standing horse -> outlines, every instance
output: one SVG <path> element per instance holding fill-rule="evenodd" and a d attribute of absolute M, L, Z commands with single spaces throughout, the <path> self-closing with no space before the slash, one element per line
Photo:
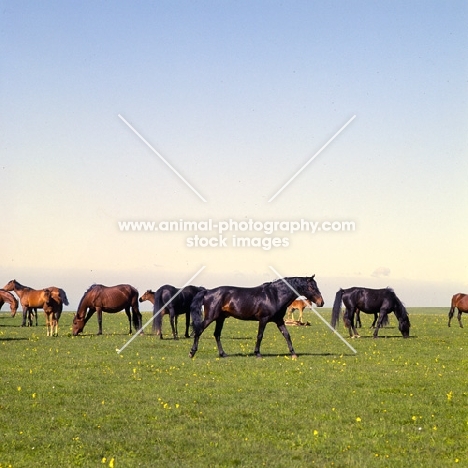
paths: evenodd
<path fill-rule="evenodd" d="M 53 296 L 52 292 L 48 289 L 44 289 L 44 303 L 43 308 L 45 316 L 46 322 L 47 336 L 58 336 L 58 323 L 61 315 L 62 309 L 60 304 L 56 300 Z M 36 317 L 37 322 L 37 309 L 35 309 Z"/>
<path fill-rule="evenodd" d="M 35 313 L 36 317 L 36 327 L 37 325 L 37 308 L 43 308 L 45 302 L 44 289 L 40 290 L 36 290 L 22 285 L 14 279 L 7 283 L 3 289 L 6 291 L 14 291 L 18 296 L 23 309 L 23 319 L 22 326 L 26 326 L 26 320 L 28 317 L 30 326 L 32 325 L 32 314 Z M 52 286 L 47 288 L 55 302 L 54 307 L 56 307 L 57 320 L 59 319 L 63 308 L 63 304 L 69 305 L 69 303 L 65 292 L 63 289 Z"/>
<path fill-rule="evenodd" d="M 354 317 L 357 309 L 366 313 L 378 313 L 379 315 L 373 336 L 377 339 L 379 329 L 384 322 L 384 318 L 391 312 L 394 312 L 399 322 L 399 329 L 404 338 L 409 337 L 410 321 L 406 309 L 402 303 L 391 288 L 379 289 L 372 289 L 366 288 L 355 287 L 344 290 L 340 289 L 336 294 L 335 301 L 333 307 L 331 324 L 335 329 L 339 319 L 342 301 L 346 309 L 343 315 L 345 326 L 349 329 L 350 337 L 359 337 L 354 322 Z"/>
<path fill-rule="evenodd" d="M 457 318 L 460 326 L 462 329 L 463 327 L 461 319 L 463 312 L 468 313 L 468 294 L 458 293 L 452 297 L 451 306 L 448 317 L 449 317 L 448 326 L 450 327 L 452 317 L 453 317 L 456 307 L 458 310 L 458 314 Z"/>
<path fill-rule="evenodd" d="M 98 284 L 92 284 L 84 294 L 80 301 L 77 312 L 74 317 L 72 329 L 74 337 L 82 332 L 89 319 L 97 312 L 98 316 L 98 324 L 99 328 L 98 335 L 102 335 L 102 312 L 115 313 L 125 310 L 127 316 L 129 321 L 129 334 L 132 334 L 132 320 L 136 331 L 140 330 L 142 325 L 142 316 L 139 310 L 138 301 L 138 292 L 132 285 L 124 284 L 108 287 Z M 131 318 L 130 309 L 133 313 Z"/>
<path fill-rule="evenodd" d="M 303 323 L 303 311 L 306 307 L 310 307 L 312 306 L 311 302 L 306 299 L 299 298 L 295 300 L 287 307 L 286 314 L 286 319 L 289 320 L 294 320 L 294 310 L 298 310 L 299 312 L 299 322 Z"/>
<path fill-rule="evenodd" d="M 164 285 L 157 290 L 154 294 L 153 321 L 153 333 L 163 338 L 162 331 L 162 318 L 165 314 L 169 314 L 173 337 L 174 339 L 178 339 L 178 331 L 177 326 L 178 316 L 184 314 L 186 318 L 185 337 L 189 339 L 190 317 L 190 310 L 192 302 L 197 293 L 205 289 L 205 288 L 190 285 L 180 289 L 170 285 Z"/>
<path fill-rule="evenodd" d="M 198 347 L 199 338 L 205 329 L 214 321 L 216 322 L 214 334 L 220 358 L 227 356 L 222 347 L 220 338 L 225 319 L 231 316 L 241 320 L 254 320 L 259 322 L 257 338 L 254 353 L 257 357 L 261 357 L 260 347 L 266 325 L 270 322 L 275 323 L 287 342 L 292 358 L 298 358 L 293 348 L 290 335 L 285 325 L 284 318 L 288 306 L 298 295 L 302 295 L 322 308 L 324 302 L 313 275 L 312 277 L 290 277 L 263 284 L 256 287 L 248 288 L 229 286 L 222 286 L 214 289 L 200 291 L 195 297 L 192 303 L 191 309 L 194 331 L 194 342 L 188 357 L 194 357 Z M 200 311 L 204 305 L 204 317 Z"/>
<path fill-rule="evenodd" d="M 10 304 L 11 317 L 14 317 L 16 313 L 18 306 L 18 300 L 9 292 L 4 290 L 0 290 L 0 309 L 6 303 Z"/>

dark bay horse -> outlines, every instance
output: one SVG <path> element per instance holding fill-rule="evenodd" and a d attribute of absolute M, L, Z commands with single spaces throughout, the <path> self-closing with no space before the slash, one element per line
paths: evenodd
<path fill-rule="evenodd" d="M 142 316 L 139 310 L 138 301 L 138 291 L 132 285 L 124 284 L 108 287 L 98 284 L 92 284 L 84 294 L 80 301 L 77 312 L 73 319 L 72 333 L 75 336 L 82 332 L 89 319 L 97 312 L 98 316 L 98 324 L 99 328 L 98 335 L 102 335 L 102 312 L 115 313 L 125 310 L 127 316 L 129 321 L 129 334 L 132 334 L 132 319 L 136 331 L 140 330 L 142 326 Z"/>
<path fill-rule="evenodd" d="M 222 347 L 220 338 L 224 322 L 229 316 L 242 320 L 259 321 L 257 338 L 254 353 L 257 357 L 261 357 L 260 347 L 265 327 L 267 323 L 271 322 L 275 323 L 287 342 L 292 358 L 297 357 L 292 345 L 291 338 L 284 321 L 284 317 L 288 306 L 301 294 L 321 308 L 324 302 L 313 275 L 312 277 L 291 277 L 268 282 L 256 287 L 249 288 L 229 286 L 222 286 L 214 289 L 200 291 L 194 298 L 191 308 L 191 314 L 194 330 L 194 342 L 189 355 L 193 358 L 198 348 L 199 338 L 205 329 L 214 321 L 216 322 L 214 334 L 220 358 L 227 356 Z M 202 306 L 204 306 L 204 317 L 202 311 Z"/>
<path fill-rule="evenodd" d="M 162 331 L 162 318 L 165 314 L 169 314 L 173 337 L 174 339 L 178 339 L 177 319 L 179 315 L 185 315 L 186 319 L 185 335 L 186 339 L 190 337 L 189 328 L 190 330 L 190 310 L 192 302 L 197 293 L 206 288 L 189 285 L 181 289 L 176 288 L 171 285 L 164 285 L 157 290 L 154 294 L 153 318 L 153 333 L 163 338 Z"/>
<path fill-rule="evenodd" d="M 335 329 L 339 319 L 342 301 L 346 309 L 343 315 L 345 326 L 349 329 L 350 337 L 359 337 L 354 322 L 354 317 L 357 310 L 367 313 L 377 313 L 379 314 L 375 330 L 373 336 L 377 339 L 379 329 L 384 322 L 384 318 L 393 311 L 399 322 L 399 329 L 404 338 L 409 337 L 410 321 L 406 309 L 400 300 L 391 288 L 379 289 L 373 289 L 357 287 L 353 287 L 345 290 L 340 289 L 336 294 L 332 312 L 332 319 L 331 324 Z"/>
<path fill-rule="evenodd" d="M 294 320 L 294 311 L 297 310 L 299 311 L 299 322 L 303 323 L 303 310 L 307 307 L 311 307 L 311 302 L 306 299 L 299 298 L 295 300 L 287 307 L 286 314 L 287 321 L 288 320 Z"/>
<path fill-rule="evenodd" d="M 462 329 L 463 327 L 461 319 L 463 312 L 468 313 L 468 294 L 458 293 L 452 297 L 451 306 L 448 317 L 449 317 L 448 326 L 451 327 L 451 320 L 454 314 L 456 307 L 458 310 L 458 314 L 457 318 L 460 326 Z"/>
<path fill-rule="evenodd" d="M 36 317 L 36 326 L 37 324 L 37 308 L 43 308 L 46 301 L 47 295 L 44 293 L 45 289 L 37 290 L 22 285 L 14 279 L 7 283 L 3 289 L 6 291 L 14 291 L 18 296 L 23 309 L 23 319 L 22 326 L 26 326 L 26 320 L 28 317 L 29 325 L 32 325 L 32 314 L 35 313 Z M 60 317 L 63 309 L 63 304 L 69 305 L 69 303 L 65 292 L 63 289 L 52 286 L 47 288 L 46 288 L 50 293 L 53 300 L 52 304 L 54 308 L 57 321 Z"/>
<path fill-rule="evenodd" d="M 11 315 L 13 317 L 15 316 L 18 306 L 18 300 L 9 292 L 4 290 L 0 290 L 0 310 L 4 304 L 8 303 L 10 307 Z"/>

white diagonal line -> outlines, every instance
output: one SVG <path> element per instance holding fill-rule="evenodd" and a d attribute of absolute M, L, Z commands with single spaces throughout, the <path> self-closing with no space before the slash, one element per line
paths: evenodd
<path fill-rule="evenodd" d="M 344 339 L 342 335 L 329 324 L 315 309 L 312 302 L 311 303 L 311 307 L 313 311 L 327 326 L 333 332 L 357 355 L 357 351 Z M 279 278 L 299 297 L 302 296 L 294 289 L 271 265 L 270 268 L 278 277 Z"/>
<path fill-rule="evenodd" d="M 167 161 L 148 141 L 119 113 L 118 116 L 137 136 L 157 155 L 176 175 L 196 194 L 203 202 L 208 202 L 187 180 Z"/>
<path fill-rule="evenodd" d="M 161 312 L 165 307 L 169 304 L 181 293 L 183 289 L 193 281 L 193 279 L 197 277 L 203 270 L 206 266 L 202 266 L 179 290 L 176 294 L 159 309 L 141 328 L 140 330 L 136 331 L 134 335 L 126 342 L 122 348 L 118 349 L 117 352 L 119 354 L 138 336 L 140 336 L 140 332 L 144 330 Z"/>
<path fill-rule="evenodd" d="M 270 202 L 276 198 L 299 174 L 327 147 L 356 117 L 356 114 L 350 119 L 349 119 L 347 123 L 341 127 L 339 131 L 334 134 L 327 142 L 327 143 L 320 148 L 297 172 L 267 201 Z"/>

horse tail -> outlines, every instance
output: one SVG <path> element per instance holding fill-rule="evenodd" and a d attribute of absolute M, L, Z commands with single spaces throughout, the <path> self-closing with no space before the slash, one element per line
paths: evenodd
<path fill-rule="evenodd" d="M 60 298 L 63 304 L 67 306 L 69 305 L 69 302 L 66 293 L 63 289 L 59 288 L 59 292 Z"/>
<path fill-rule="evenodd" d="M 335 300 L 333 306 L 332 313 L 332 317 L 331 324 L 333 328 L 336 328 L 336 326 L 339 322 L 339 318 L 341 309 L 341 305 L 343 293 L 343 289 L 339 288 L 341 289 L 336 293 Z"/>
<path fill-rule="evenodd" d="M 201 334 L 203 331 L 203 318 L 202 307 L 204 300 L 205 294 L 207 291 L 205 288 L 196 294 L 191 304 L 190 311 L 191 316 L 192 320 L 193 329 L 196 336 Z"/>
<path fill-rule="evenodd" d="M 154 334 L 161 333 L 162 327 L 162 316 L 164 303 L 162 299 L 162 292 L 160 289 L 155 292 L 153 310 L 153 317 L 152 330 Z"/>

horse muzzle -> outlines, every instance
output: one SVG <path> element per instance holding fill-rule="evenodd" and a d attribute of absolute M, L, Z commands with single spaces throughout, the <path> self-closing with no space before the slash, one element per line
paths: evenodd
<path fill-rule="evenodd" d="M 319 307 L 323 307 L 324 303 L 324 301 L 322 297 L 321 296 L 315 300 L 314 301 L 318 308 Z"/>

